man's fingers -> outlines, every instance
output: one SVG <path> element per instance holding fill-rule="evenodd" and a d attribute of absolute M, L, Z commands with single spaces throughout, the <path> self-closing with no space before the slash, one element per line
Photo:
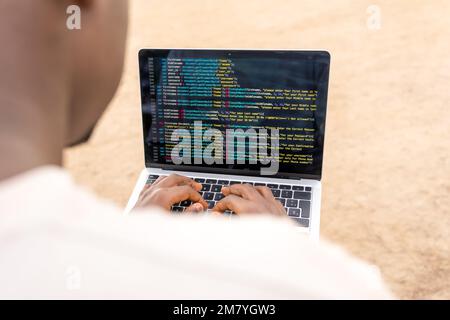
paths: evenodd
<path fill-rule="evenodd" d="M 190 186 L 186 185 L 182 186 L 173 187 L 169 189 L 165 189 L 164 192 L 168 192 L 170 195 L 172 204 L 174 204 L 182 201 L 189 200 L 195 203 L 199 203 L 206 209 L 208 206 L 206 202 L 197 191 Z"/>
<path fill-rule="evenodd" d="M 223 213 L 221 212 L 216 211 L 212 211 L 208 213 L 210 216 L 215 216 L 222 217 L 223 215 Z"/>
<path fill-rule="evenodd" d="M 281 202 L 276 199 L 273 195 L 271 190 L 267 187 L 262 186 L 259 186 L 255 187 L 260 194 L 266 199 L 271 202 L 275 206 L 277 210 L 276 211 L 277 215 L 285 215 L 286 213 L 286 211 L 284 207 L 281 203 Z"/>
<path fill-rule="evenodd" d="M 222 212 L 222 213 L 227 210 L 230 210 L 235 212 L 239 214 L 240 213 L 246 211 L 245 209 L 247 204 L 248 204 L 248 200 L 246 200 L 238 196 L 234 195 L 229 195 L 224 198 L 218 202 L 216 204 L 212 211 Z"/>
<path fill-rule="evenodd" d="M 146 184 L 141 191 L 139 197 L 142 197 L 151 186 L 150 184 Z"/>
<path fill-rule="evenodd" d="M 172 174 L 158 184 L 161 188 L 162 187 L 168 188 L 166 187 L 182 186 L 186 185 L 191 186 L 197 191 L 201 190 L 202 186 L 202 185 L 187 177 L 175 174 Z"/>
<path fill-rule="evenodd" d="M 150 194 L 153 189 L 151 187 L 153 186 L 151 185 L 146 184 L 141 191 L 138 198 L 139 198 L 140 201 L 142 201 Z"/>
<path fill-rule="evenodd" d="M 188 178 L 177 174 L 172 174 L 168 176 L 165 179 L 159 183 L 159 186 L 164 187 L 172 187 L 182 185 L 186 185 L 191 179 Z"/>
<path fill-rule="evenodd" d="M 187 208 L 186 208 L 185 212 L 188 213 L 200 213 L 204 211 L 204 207 L 203 206 L 201 203 L 194 203 Z"/>
<path fill-rule="evenodd" d="M 161 182 L 167 178 L 167 176 L 159 176 L 151 185 L 151 186 L 155 186 L 159 184 Z"/>
<path fill-rule="evenodd" d="M 275 199 L 270 188 L 263 186 L 256 186 L 255 189 L 265 198 L 269 200 L 274 199 Z"/>
<path fill-rule="evenodd" d="M 279 201 L 275 199 L 276 205 L 278 207 L 280 215 L 283 216 L 287 215 L 286 214 L 286 210 L 284 206 Z"/>
<path fill-rule="evenodd" d="M 248 184 L 235 184 L 230 186 L 222 188 L 222 193 L 226 196 L 231 194 L 239 196 L 245 199 L 252 200 L 259 199 L 257 198 L 261 196 L 260 195 L 256 189 L 252 186 Z"/>

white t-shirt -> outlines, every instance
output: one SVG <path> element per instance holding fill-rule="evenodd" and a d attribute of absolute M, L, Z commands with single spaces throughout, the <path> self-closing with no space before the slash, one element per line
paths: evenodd
<path fill-rule="evenodd" d="M 76 298 L 213 299 L 248 299 L 391 298 L 376 269 L 348 255 L 342 250 L 323 241 L 319 244 L 310 242 L 289 220 L 264 216 L 229 219 L 218 217 L 172 216 L 154 207 L 125 217 L 119 208 L 96 197 L 74 184 L 66 171 L 56 167 L 47 167 L 34 170 L 0 183 L 0 298 L 46 299 L 51 298 L 69 299 Z"/>

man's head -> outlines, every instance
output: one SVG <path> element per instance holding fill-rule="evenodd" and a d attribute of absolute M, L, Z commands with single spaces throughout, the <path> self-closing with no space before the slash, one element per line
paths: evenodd
<path fill-rule="evenodd" d="M 80 30 L 64 31 L 72 42 L 72 91 L 70 107 L 70 119 L 67 143 L 74 143 L 83 138 L 94 126 L 116 91 L 122 72 L 128 16 L 126 0 L 87 0 L 78 2 L 81 9 L 82 24 Z"/>
<path fill-rule="evenodd" d="M 0 133 L 22 126 L 22 132 L 34 130 L 36 135 L 43 135 L 41 140 L 48 139 L 52 129 L 58 137 L 61 147 L 73 144 L 83 139 L 94 126 L 115 93 L 122 72 L 128 15 L 127 0 L 0 0 L 0 39 L 2 43 L 0 53 L 0 104 L 3 120 L 9 119 Z M 70 30 L 67 26 L 67 19 L 71 16 L 66 12 L 69 5 L 77 5 L 81 10 L 81 29 Z M 49 131 L 46 135 L 37 131 Z M 42 128 L 46 125 L 48 129 Z"/>

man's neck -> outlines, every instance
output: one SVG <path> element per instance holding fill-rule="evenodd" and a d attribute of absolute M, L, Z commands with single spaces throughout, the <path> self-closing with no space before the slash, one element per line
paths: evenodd
<path fill-rule="evenodd" d="M 71 92 L 72 67 L 71 63 L 72 41 L 65 41 L 69 36 L 64 27 L 64 16 L 59 13 L 63 6 L 59 1 L 57 6 L 52 2 L 48 1 L 38 4 L 32 1 L 27 5 L 19 5 L 11 0 L 6 6 L 0 5 L 7 12 L 19 12 L 22 18 L 18 20 L 15 14 L 3 14 L 0 20 L 0 38 L 7 43 L 0 52 L 0 180 L 7 178 L 40 166 L 55 164 L 61 165 L 62 151 L 65 143 L 68 118 L 68 106 L 70 102 Z"/>
<path fill-rule="evenodd" d="M 16 100 L 12 103 L 5 104 L 5 99 L 0 99 L 0 111 L 2 115 L 0 122 L 0 181 L 41 166 L 50 165 L 56 165 L 60 166 L 62 163 L 62 150 L 64 146 L 65 135 L 64 126 L 64 112 L 65 108 L 54 108 L 44 107 L 37 105 L 26 105 Z"/>
<path fill-rule="evenodd" d="M 56 165 L 60 166 L 62 163 L 61 153 L 55 153 L 52 155 L 46 152 L 43 152 L 43 149 L 35 145 L 29 141 L 25 141 L 21 140 L 16 137 L 10 136 L 10 141 L 2 141 L 0 144 L 0 154 L 2 154 L 2 158 L 0 162 L 0 181 L 30 170 L 39 167 L 50 165 Z"/>

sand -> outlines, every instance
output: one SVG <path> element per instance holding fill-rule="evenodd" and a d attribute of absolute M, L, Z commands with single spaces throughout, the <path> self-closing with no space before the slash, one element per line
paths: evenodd
<path fill-rule="evenodd" d="M 373 30 L 367 27 L 367 8 L 373 1 L 297 1 L 245 0 L 219 1 L 175 0 L 155 1 L 133 0 L 131 5 L 129 38 L 124 76 L 118 93 L 102 119 L 90 143 L 66 152 L 65 163 L 77 181 L 102 197 L 124 206 L 143 165 L 139 88 L 136 57 L 139 47 L 293 48 L 306 49 L 321 47 L 332 53 L 332 68 L 326 134 L 321 231 L 322 236 L 343 246 L 359 257 L 379 266 L 386 281 L 395 294 L 402 298 L 450 298 L 450 129 L 450 118 L 447 104 L 450 99 L 450 17 L 450 2 L 443 0 L 379 0 L 375 1 L 381 10 L 381 29 Z"/>

